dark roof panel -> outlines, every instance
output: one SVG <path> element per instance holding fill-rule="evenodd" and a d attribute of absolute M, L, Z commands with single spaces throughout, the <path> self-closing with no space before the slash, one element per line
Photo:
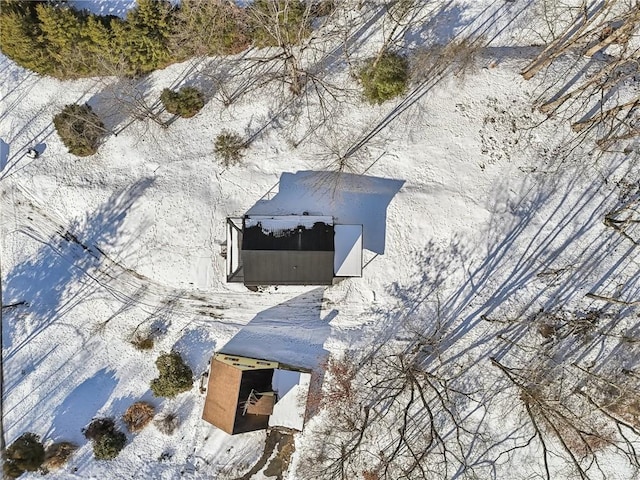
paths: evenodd
<path fill-rule="evenodd" d="M 274 369 L 255 370 L 254 371 L 248 370 L 242 372 L 242 378 L 239 392 L 237 408 L 235 415 L 235 421 L 233 430 L 233 434 L 244 433 L 256 430 L 267 429 L 270 415 L 253 414 L 247 413 L 243 415 L 244 406 L 243 402 L 247 401 L 252 390 L 262 393 L 272 391 L 272 381 Z"/>
<path fill-rule="evenodd" d="M 334 226 L 321 222 L 315 222 L 311 228 L 299 226 L 283 230 L 271 231 L 265 228 L 259 223 L 253 226 L 247 227 L 245 222 L 242 239 L 242 250 L 275 250 L 298 251 L 334 251 Z"/>
<path fill-rule="evenodd" d="M 334 276 L 333 267 L 334 251 L 291 251 L 269 250 L 243 250 L 241 254 L 244 267 L 244 283 L 249 286 L 272 285 L 332 285 Z"/>

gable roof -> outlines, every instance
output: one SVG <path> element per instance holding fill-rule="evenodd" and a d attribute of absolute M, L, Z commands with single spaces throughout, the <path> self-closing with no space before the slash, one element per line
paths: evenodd
<path fill-rule="evenodd" d="M 222 354 L 216 354 L 211 361 L 207 389 L 207 393 L 202 418 L 217 427 L 230 434 L 242 433 L 267 428 L 269 419 L 268 415 L 243 414 L 242 402 L 248 399 L 252 390 L 263 391 L 268 391 L 272 388 L 271 383 L 276 362 L 265 362 L 241 357 Z"/>
<path fill-rule="evenodd" d="M 334 226 L 332 217 L 322 216 L 291 215 L 289 216 L 245 216 L 243 220 L 242 251 L 242 260 L 245 285 L 251 286 L 266 285 L 332 285 L 334 275 Z"/>
<path fill-rule="evenodd" d="M 266 428 L 270 426 L 281 426 L 302 431 L 306 415 L 307 398 L 309 394 L 311 371 L 273 361 L 263 360 L 219 352 L 211 359 L 206 398 L 202 418 L 229 434 L 243 433 Z"/>

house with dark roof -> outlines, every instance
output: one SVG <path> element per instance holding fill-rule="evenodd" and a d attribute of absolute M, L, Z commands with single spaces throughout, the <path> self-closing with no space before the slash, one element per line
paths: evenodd
<path fill-rule="evenodd" d="M 226 257 L 228 282 L 241 282 L 248 286 L 279 285 L 332 285 L 337 277 L 360 277 L 362 273 L 362 225 L 344 225 L 336 224 L 332 216 L 290 215 L 268 216 L 246 215 L 240 219 L 227 218 L 227 246 Z"/>
<path fill-rule="evenodd" d="M 217 353 L 212 357 L 207 379 L 206 398 L 202 418 L 206 421 L 231 435 L 274 427 L 284 427 L 299 431 L 303 428 L 306 411 L 306 401 L 310 385 L 310 371 L 283 365 L 277 362 L 223 353 Z"/>

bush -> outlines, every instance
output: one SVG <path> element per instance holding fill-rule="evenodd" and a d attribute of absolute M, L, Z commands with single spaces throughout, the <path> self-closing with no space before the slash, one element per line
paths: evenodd
<path fill-rule="evenodd" d="M 407 60 L 403 57 L 394 53 L 387 52 L 382 54 L 379 58 L 368 60 L 360 73 L 359 77 L 363 86 L 365 98 L 372 104 L 380 104 L 404 93 L 407 87 L 409 74 L 409 69 Z"/>
<path fill-rule="evenodd" d="M 152 349 L 154 345 L 154 339 L 151 332 L 137 332 L 133 334 L 130 342 L 136 349 L 141 351 L 148 350 Z"/>
<path fill-rule="evenodd" d="M 8 460 L 3 463 L 3 478 L 12 479 L 17 478 L 24 473 L 24 470 L 20 469 L 16 464 Z"/>
<path fill-rule="evenodd" d="M 45 458 L 43 466 L 47 471 L 56 470 L 60 468 L 67 463 L 68 460 L 78 447 L 74 444 L 69 442 L 56 442 L 45 449 Z"/>
<path fill-rule="evenodd" d="M 26 471 L 36 471 L 41 468 L 45 457 L 45 450 L 38 436 L 32 433 L 24 433 L 9 446 L 6 450 L 6 456 L 3 467 L 3 472 L 6 477 L 11 478 L 16 478 Z"/>
<path fill-rule="evenodd" d="M 155 413 L 155 408 L 149 403 L 140 401 L 132 404 L 126 411 L 123 416 L 123 420 L 129 431 L 133 433 L 141 431 L 144 427 L 150 423 Z"/>
<path fill-rule="evenodd" d="M 112 418 L 99 418 L 93 420 L 89 425 L 82 430 L 82 432 L 86 439 L 96 441 L 106 435 L 110 434 L 116 430 L 115 423 Z"/>
<path fill-rule="evenodd" d="M 100 142 L 106 131 L 104 125 L 100 119 L 87 104 L 83 105 L 71 104 L 64 107 L 61 113 L 57 114 L 53 120 L 54 125 L 62 141 L 72 154 L 79 156 L 88 156 L 96 153 Z"/>
<path fill-rule="evenodd" d="M 243 150 L 247 148 L 246 142 L 242 138 L 241 136 L 233 132 L 224 131 L 217 136 L 215 140 L 214 149 L 216 155 L 223 164 L 228 167 L 229 166 L 237 163 L 242 159 Z"/>
<path fill-rule="evenodd" d="M 156 365 L 160 373 L 159 377 L 151 381 L 150 387 L 154 395 L 158 397 L 174 397 L 180 393 L 190 390 L 193 386 L 193 373 L 190 367 L 186 365 L 179 354 L 175 352 L 161 354 L 156 361 Z"/>
<path fill-rule="evenodd" d="M 176 413 L 165 413 L 167 414 L 160 415 L 154 420 L 154 424 L 159 431 L 165 435 L 169 435 L 173 434 L 179 423 L 179 419 Z"/>
<path fill-rule="evenodd" d="M 190 118 L 197 114 L 204 106 L 204 96 L 197 88 L 191 87 L 184 87 L 176 92 L 169 89 L 164 89 L 160 97 L 163 104 L 168 112 L 185 118 Z"/>
<path fill-rule="evenodd" d="M 101 460 L 110 460 L 116 457 L 124 447 L 126 443 L 126 436 L 123 432 L 116 430 L 106 433 L 93 443 L 93 450 L 95 458 Z"/>

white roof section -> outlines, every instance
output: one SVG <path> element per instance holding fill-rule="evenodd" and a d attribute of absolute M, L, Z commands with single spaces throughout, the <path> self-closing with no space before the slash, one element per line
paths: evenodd
<path fill-rule="evenodd" d="M 273 412 L 269 419 L 269 427 L 280 426 L 302 431 L 304 424 L 306 409 L 306 404 L 310 386 L 311 374 L 292 370 L 275 369 L 272 382 L 273 388 L 278 394 L 278 400 L 274 406 Z"/>
<path fill-rule="evenodd" d="M 226 272 L 227 278 L 235 272 L 240 266 L 240 252 L 241 248 L 240 231 L 233 226 L 229 221 L 227 221 L 226 228 Z"/>
<path fill-rule="evenodd" d="M 335 247 L 334 262 L 334 275 L 337 277 L 362 277 L 362 271 L 363 230 L 362 225 L 335 225 L 334 228 L 335 235 L 334 240 Z"/>

